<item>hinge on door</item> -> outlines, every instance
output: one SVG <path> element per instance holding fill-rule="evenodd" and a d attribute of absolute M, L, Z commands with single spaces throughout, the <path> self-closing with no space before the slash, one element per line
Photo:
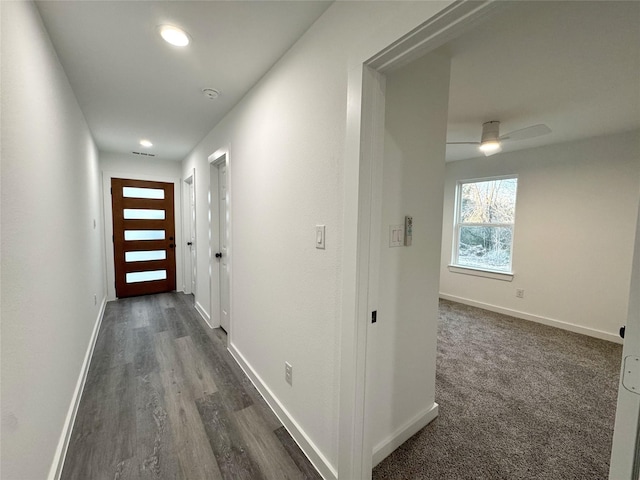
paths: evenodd
<path fill-rule="evenodd" d="M 640 395 L 640 357 L 636 356 L 627 356 L 624 360 L 624 368 L 622 374 L 622 385 L 629 391 Z"/>

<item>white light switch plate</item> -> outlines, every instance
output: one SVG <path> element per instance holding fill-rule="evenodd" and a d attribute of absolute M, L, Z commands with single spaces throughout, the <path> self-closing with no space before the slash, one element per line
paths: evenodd
<path fill-rule="evenodd" d="M 316 248 L 319 249 L 325 249 L 325 225 L 316 225 Z"/>
<path fill-rule="evenodd" d="M 400 225 L 390 225 L 389 230 L 390 234 L 389 239 L 389 247 L 400 247 L 404 245 L 404 224 Z"/>

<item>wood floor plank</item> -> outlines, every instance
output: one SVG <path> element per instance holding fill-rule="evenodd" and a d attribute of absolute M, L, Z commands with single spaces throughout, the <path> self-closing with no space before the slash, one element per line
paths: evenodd
<path fill-rule="evenodd" d="M 174 306 L 164 308 L 164 315 L 167 321 L 168 325 L 168 330 L 172 332 L 174 338 L 179 338 L 187 335 L 188 334 L 183 322 L 182 321 Z"/>
<path fill-rule="evenodd" d="M 293 439 L 284 426 L 274 431 L 276 436 L 289 454 L 296 465 L 300 470 L 306 480 L 322 480 L 322 478 L 318 472 L 313 466 L 309 460 L 302 451 L 298 445 Z"/>
<path fill-rule="evenodd" d="M 159 373 L 152 372 L 144 376 L 137 377 L 136 404 L 136 415 L 137 437 L 135 464 L 136 476 L 142 479 L 172 479 L 180 477 L 180 468 L 175 449 L 174 439 L 169 424 L 168 414 L 163 401 L 164 393 Z"/>
<path fill-rule="evenodd" d="M 236 421 L 240 433 L 247 445 L 249 453 L 253 459 L 259 466 L 264 478 L 268 480 L 293 480 L 304 479 L 304 475 L 298 468 L 280 441 L 256 411 L 255 407 L 251 406 L 240 411 L 234 412 L 233 417 Z"/>
<path fill-rule="evenodd" d="M 73 453 L 67 456 L 68 460 L 65 464 L 61 478 L 66 479 L 91 478 L 113 478 L 118 464 L 134 456 L 136 437 L 134 396 L 135 390 L 132 364 L 125 364 L 110 368 L 102 382 L 82 400 L 85 404 L 78 414 L 70 442 L 69 451 Z"/>
<path fill-rule="evenodd" d="M 253 404 L 253 401 L 242 386 L 237 380 L 230 367 L 221 357 L 219 352 L 212 346 L 208 336 L 199 324 L 196 317 L 197 312 L 183 303 L 177 305 L 176 310 L 195 346 L 201 352 L 207 363 L 213 378 L 221 394 L 226 407 L 230 410 L 234 411 L 243 409 Z"/>
<path fill-rule="evenodd" d="M 259 392 L 227 349 L 227 335 L 222 329 L 218 328 L 212 330 L 208 336 L 215 349 L 219 354 L 219 361 L 224 361 L 227 365 L 247 394 L 251 399 L 253 404 L 268 424 L 271 432 L 283 426 L 279 419 L 273 412 Z"/>
<path fill-rule="evenodd" d="M 160 306 L 163 310 L 167 308 L 175 306 L 177 293 L 167 292 L 169 293 L 161 293 L 153 296 L 158 302 Z"/>
<path fill-rule="evenodd" d="M 150 301 L 148 307 L 147 314 L 149 323 L 155 333 L 166 331 L 168 330 L 168 322 L 164 315 L 164 308 L 159 299 L 157 295 L 152 295 L 149 299 Z"/>
<path fill-rule="evenodd" d="M 182 367 L 185 381 L 191 390 L 194 399 L 196 400 L 210 394 L 217 392 L 218 390 L 212 375 L 210 366 L 206 359 L 198 349 L 194 345 L 191 337 L 187 336 L 174 340 L 178 357 Z"/>
<path fill-rule="evenodd" d="M 247 452 L 247 447 L 235 425 L 234 421 L 229 417 L 229 413 L 225 407 L 220 394 L 216 393 L 199 399 L 196 403 L 206 431 L 211 446 L 222 474 L 225 480 L 264 480 L 258 467 Z"/>
<path fill-rule="evenodd" d="M 129 302 L 127 312 L 128 316 L 128 320 L 131 324 L 132 328 L 141 328 L 150 326 L 149 317 L 149 297 L 132 297 L 126 300 Z"/>
<path fill-rule="evenodd" d="M 183 478 L 188 479 L 223 479 L 212 450 L 196 405 L 188 387 L 185 383 L 172 338 L 169 332 L 162 332 L 155 335 L 154 340 L 159 367 L 161 381 L 164 391 L 164 400 L 167 410 L 171 430 L 175 440 L 175 447 Z"/>
<path fill-rule="evenodd" d="M 109 435 L 108 442 L 116 442 L 116 459 L 120 461 L 130 458 L 134 455 L 136 440 L 135 413 L 135 380 L 132 365 L 128 362 L 124 367 L 122 375 L 117 378 L 117 382 L 115 390 L 109 390 L 110 400 L 108 403 L 102 400 L 103 406 L 109 409 L 112 417 L 115 417 L 115 421 L 111 424 L 112 430 Z M 105 448 L 102 444 L 101 448 Z"/>
<path fill-rule="evenodd" d="M 109 479 L 118 480 L 141 480 L 140 472 L 138 466 L 140 463 L 136 456 L 122 461 L 117 464 L 114 470 L 113 475 L 108 477 Z"/>
<path fill-rule="evenodd" d="M 133 338 L 132 337 L 128 322 L 116 322 L 114 326 L 114 340 L 112 348 L 111 362 L 111 366 L 119 365 L 133 362 L 134 358 Z"/>
<path fill-rule="evenodd" d="M 153 371 L 157 371 L 158 367 L 158 361 L 156 357 L 156 351 L 153 339 L 154 332 L 148 327 L 142 327 L 132 329 L 133 341 L 135 345 L 134 364 L 136 376 L 146 375 Z"/>

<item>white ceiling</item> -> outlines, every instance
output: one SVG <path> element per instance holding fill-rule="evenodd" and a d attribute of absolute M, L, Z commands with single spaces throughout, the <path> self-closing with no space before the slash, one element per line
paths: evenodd
<path fill-rule="evenodd" d="M 160 159 L 181 160 L 224 116 L 331 4 L 323 1 L 39 1 L 38 8 L 100 150 L 117 152 L 150 151 Z M 499 12 L 468 33 L 444 46 L 452 56 L 448 141 L 479 141 L 483 121 L 501 120 L 501 134 L 542 122 L 554 131 L 549 135 L 503 145 L 503 152 L 640 128 L 640 2 L 593 1 L 549 2 L 503 2 Z M 166 45 L 157 34 L 156 26 L 166 23 L 182 26 L 192 36 L 192 44 L 184 50 Z M 447 161 L 476 157 L 480 154 L 476 146 L 448 146 Z M 219 89 L 223 93 L 216 101 L 207 100 L 200 91 L 208 87 Z M 137 144 L 142 137 L 150 139 L 155 145 L 146 151 Z"/>
<path fill-rule="evenodd" d="M 549 2 L 514 2 L 469 33 L 451 42 L 447 47 L 452 59 L 447 141 L 479 141 L 483 122 L 495 120 L 501 121 L 501 134 L 539 123 L 548 125 L 553 133 L 538 138 L 503 144 L 503 152 L 630 130 L 640 128 L 640 2 L 591 1 Z M 483 156 L 474 145 L 449 145 L 447 149 L 447 161 Z"/>
<path fill-rule="evenodd" d="M 100 150 L 116 152 L 144 151 L 156 154 L 159 159 L 182 160 L 192 149 L 326 10 L 331 2 L 323 1 L 81 1 L 39 1 L 37 5 L 61 62 Z M 157 26 L 168 23 L 179 26 L 190 34 L 193 43 L 182 50 L 166 44 L 157 33 Z M 216 101 L 208 100 L 201 92 L 204 88 L 216 88 L 223 93 Z M 137 143 L 147 137 L 155 145 L 146 150 Z"/>

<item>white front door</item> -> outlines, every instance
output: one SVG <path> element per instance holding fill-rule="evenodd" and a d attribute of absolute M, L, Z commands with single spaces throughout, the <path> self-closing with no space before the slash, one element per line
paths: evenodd
<path fill-rule="evenodd" d="M 615 426 L 609 477 L 612 480 L 638 480 L 640 476 L 640 310 L 640 212 L 639 210 L 636 232 L 635 247 L 632 271 L 628 315 L 625 333 Z"/>
<path fill-rule="evenodd" d="M 220 266 L 220 277 L 219 281 L 220 289 L 220 323 L 222 328 L 227 332 L 229 332 L 230 315 L 229 317 L 230 305 L 229 252 L 228 244 L 229 236 L 229 203 L 227 183 L 227 167 L 225 161 L 218 165 L 219 220 L 219 224 Z"/>

